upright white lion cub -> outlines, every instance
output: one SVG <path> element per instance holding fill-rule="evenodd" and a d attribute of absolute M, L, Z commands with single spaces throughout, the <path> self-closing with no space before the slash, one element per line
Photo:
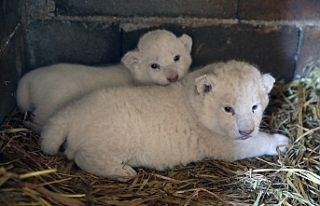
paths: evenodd
<path fill-rule="evenodd" d="M 33 115 L 32 122 L 26 122 L 26 126 L 32 129 L 34 132 L 39 133 L 45 121 L 60 107 L 70 101 L 84 94 L 103 86 L 118 86 L 127 84 L 131 85 L 139 83 L 150 84 L 166 85 L 179 80 L 184 77 L 188 70 L 191 63 L 191 58 L 190 54 L 192 45 L 192 38 L 185 34 L 178 38 L 171 32 L 164 30 L 156 30 L 147 33 L 141 37 L 136 50 L 128 51 L 121 60 L 123 64 L 107 67 L 95 67 L 82 65 L 68 64 L 57 64 L 37 69 L 28 73 L 20 80 L 17 91 L 17 103 L 22 112 L 30 111 Z"/>
<path fill-rule="evenodd" d="M 49 119 L 44 126 L 41 135 L 41 148 L 45 154 L 56 155 L 61 145 L 66 141 L 65 153 L 68 159 L 74 159 L 77 165 L 84 170 L 93 174 L 117 179 L 121 181 L 127 181 L 138 173 L 132 168 L 141 166 L 161 170 L 180 164 L 185 165 L 193 161 L 197 161 L 206 157 L 230 161 L 250 157 L 264 155 L 276 155 L 276 146 L 288 144 L 288 138 L 280 134 L 269 134 L 258 131 L 263 112 L 268 103 L 268 93 L 273 88 L 274 78 L 268 74 L 262 74 L 254 67 L 247 63 L 235 61 L 223 63 L 212 64 L 188 74 L 185 78 L 178 82 L 165 87 L 148 86 L 144 87 L 125 87 L 102 89 L 93 92 L 69 104 Z"/>

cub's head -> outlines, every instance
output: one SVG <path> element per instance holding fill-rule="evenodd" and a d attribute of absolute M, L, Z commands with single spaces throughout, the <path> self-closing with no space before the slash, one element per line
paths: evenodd
<path fill-rule="evenodd" d="M 195 86 L 191 96 L 191 102 L 202 124 L 214 132 L 226 137 L 233 139 L 243 140 L 256 135 L 259 130 L 259 125 L 261 121 L 263 112 L 268 104 L 268 94 L 272 88 L 275 80 L 270 74 L 262 74 L 253 66 L 247 63 L 236 61 L 230 61 L 226 63 L 211 64 L 202 69 L 207 73 L 197 77 L 195 80 Z"/>
<path fill-rule="evenodd" d="M 192 44 L 192 38 L 185 34 L 178 38 L 172 33 L 165 30 L 155 30 L 145 34 L 140 39 L 136 50 L 127 52 L 121 60 L 126 67 L 130 70 L 134 78 L 141 83 L 165 85 L 178 81 L 186 75 L 190 66 L 192 60 L 190 55 Z"/>

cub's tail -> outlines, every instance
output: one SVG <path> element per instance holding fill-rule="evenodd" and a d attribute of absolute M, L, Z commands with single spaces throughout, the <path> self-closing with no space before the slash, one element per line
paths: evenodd
<path fill-rule="evenodd" d="M 21 111 L 23 113 L 27 111 L 32 111 L 32 105 L 30 95 L 30 85 L 28 75 L 23 77 L 22 77 L 20 81 L 19 82 L 17 89 L 17 105 Z"/>
<path fill-rule="evenodd" d="M 59 151 L 60 148 L 66 139 L 69 133 L 69 124 L 60 123 L 56 123 L 59 121 L 52 121 L 55 119 L 49 119 L 49 121 L 43 126 L 41 134 L 41 147 L 42 151 L 46 154 L 52 155 L 56 155 Z"/>

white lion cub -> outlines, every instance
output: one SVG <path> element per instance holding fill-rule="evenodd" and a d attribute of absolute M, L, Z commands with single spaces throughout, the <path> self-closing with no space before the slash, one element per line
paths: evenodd
<path fill-rule="evenodd" d="M 58 153 L 61 145 L 66 141 L 65 153 L 68 159 L 74 159 L 77 165 L 84 170 L 93 174 L 117 179 L 125 182 L 137 174 L 133 167 L 141 166 L 161 170 L 180 164 L 185 165 L 193 161 L 197 161 L 206 157 L 230 161 L 250 157 L 264 155 L 276 155 L 276 146 L 288 144 L 288 138 L 280 134 L 269 134 L 258 131 L 263 112 L 268 103 L 268 93 L 273 88 L 274 78 L 268 74 L 262 74 L 254 67 L 247 63 L 236 61 L 230 61 L 226 63 L 212 64 L 188 74 L 184 79 L 167 87 L 148 86 L 144 87 L 128 87 L 101 89 L 87 95 L 80 99 L 69 104 L 49 119 L 43 128 L 41 135 L 42 140 L 41 147 L 44 153 L 54 155 Z"/>
<path fill-rule="evenodd" d="M 95 67 L 82 65 L 68 64 L 58 64 L 37 69 L 28 73 L 20 80 L 17 91 L 17 103 L 22 112 L 30 111 L 33 115 L 32 122 L 25 122 L 26 126 L 32 129 L 35 133 L 39 133 L 45 121 L 60 107 L 75 98 L 103 86 L 118 86 L 127 84 L 131 85 L 139 83 L 150 84 L 166 85 L 179 80 L 184 77 L 188 70 L 191 63 L 191 58 L 190 54 L 192 45 L 192 39 L 188 35 L 184 34 L 179 38 L 169 31 L 163 30 L 156 30 L 147 33 L 140 39 L 136 50 L 128 51 L 121 60 L 123 64 L 107 67 Z"/>

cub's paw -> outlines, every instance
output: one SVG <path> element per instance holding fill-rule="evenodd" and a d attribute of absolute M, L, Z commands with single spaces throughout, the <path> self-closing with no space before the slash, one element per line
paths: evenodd
<path fill-rule="evenodd" d="M 271 143 L 272 148 L 271 146 L 269 153 L 272 155 L 278 154 L 276 150 L 278 145 L 280 151 L 283 152 L 286 150 L 286 147 L 289 143 L 289 138 L 284 135 L 280 134 L 273 134 L 272 137 L 274 141 L 272 145 Z"/>
<path fill-rule="evenodd" d="M 23 121 L 24 126 L 33 131 L 33 133 L 38 134 L 40 134 L 41 130 L 41 126 L 38 125 L 30 121 Z"/>
<path fill-rule="evenodd" d="M 43 152 L 44 153 L 50 155 L 56 155 L 59 151 L 60 145 L 57 145 L 54 141 L 54 140 L 46 138 L 41 138 L 41 149 Z"/>
<path fill-rule="evenodd" d="M 41 145 L 41 149 L 43 152 L 43 153 L 51 155 L 56 155 L 60 150 L 60 146 L 63 144 L 67 137 L 68 133 L 67 129 L 66 127 L 62 127 L 58 124 L 54 125 L 55 124 L 48 124 L 43 127 L 40 135 Z"/>
<path fill-rule="evenodd" d="M 120 167 L 115 168 L 114 172 L 118 175 L 113 176 L 115 177 L 113 178 L 121 182 L 126 182 L 130 180 L 135 176 L 137 175 L 137 173 L 132 167 L 125 165 Z"/>

